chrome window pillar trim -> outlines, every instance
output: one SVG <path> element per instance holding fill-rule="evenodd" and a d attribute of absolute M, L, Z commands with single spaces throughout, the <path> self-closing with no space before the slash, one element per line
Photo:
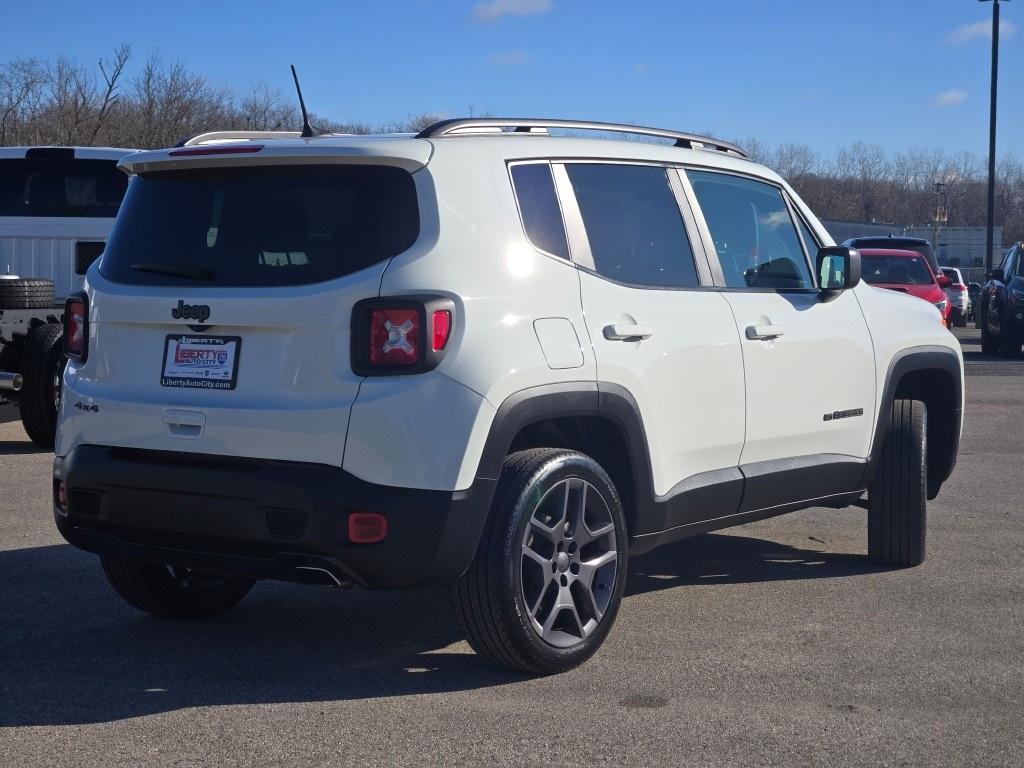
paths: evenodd
<path fill-rule="evenodd" d="M 588 236 L 573 188 L 564 165 L 561 161 L 551 162 L 551 167 L 555 184 L 556 191 L 563 214 L 563 219 L 569 244 L 570 257 L 574 263 L 592 271 L 596 271 Z"/>
<path fill-rule="evenodd" d="M 667 167 L 666 173 L 684 223 L 684 230 L 692 252 L 697 273 L 699 285 L 703 287 L 715 287 L 712 263 L 707 250 L 707 245 L 700 233 L 696 220 L 693 203 L 687 191 L 683 171 L 678 167 Z M 703 254 L 702 259 L 697 253 Z"/>
<path fill-rule="evenodd" d="M 692 213 L 697 233 L 703 248 L 710 269 L 713 285 L 724 289 L 727 285 L 714 242 L 713 238 L 694 190 L 687 173 L 689 166 L 677 167 L 679 180 Z"/>

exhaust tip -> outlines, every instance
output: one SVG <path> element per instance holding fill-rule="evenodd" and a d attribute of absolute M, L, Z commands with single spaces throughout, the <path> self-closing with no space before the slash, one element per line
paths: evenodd
<path fill-rule="evenodd" d="M 327 569 L 313 566 L 298 566 L 294 569 L 297 580 L 306 584 L 315 584 L 332 586 L 342 588 L 346 588 L 351 586 L 352 582 L 348 580 L 341 580 Z"/>
<path fill-rule="evenodd" d="M 21 390 L 23 385 L 23 379 L 21 374 L 13 373 L 0 372 L 0 391 L 6 391 L 17 392 Z"/>

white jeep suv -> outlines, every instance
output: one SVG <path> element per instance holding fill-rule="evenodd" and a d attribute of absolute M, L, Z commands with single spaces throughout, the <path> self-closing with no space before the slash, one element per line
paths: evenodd
<path fill-rule="evenodd" d="M 859 282 L 859 253 L 837 246 L 784 180 L 721 140 L 632 126 L 541 120 L 454 119 L 413 136 L 203 135 L 175 149 L 130 155 L 120 163 L 132 180 L 104 254 L 66 310 L 67 365 L 54 466 L 55 520 L 68 542 L 99 555 L 112 587 L 133 606 L 164 617 L 212 617 L 240 601 L 257 578 L 379 588 L 451 583 L 457 616 L 473 649 L 499 664 L 542 674 L 571 668 L 596 652 L 614 623 L 626 579 L 627 557 L 680 538 L 812 506 L 867 507 L 869 554 L 877 562 L 903 566 L 921 563 L 925 553 L 925 508 L 954 468 L 961 426 L 962 360 L 958 345 L 925 302 Z M 638 134 L 648 142 L 579 137 L 591 131 Z"/>

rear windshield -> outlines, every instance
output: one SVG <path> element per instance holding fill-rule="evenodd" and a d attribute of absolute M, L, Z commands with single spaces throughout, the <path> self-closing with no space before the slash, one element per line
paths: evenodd
<path fill-rule="evenodd" d="M 925 285 L 935 283 L 934 277 L 929 267 L 922 257 L 875 256 L 867 255 L 862 255 L 862 278 L 867 282 L 873 284 L 906 285 Z"/>
<path fill-rule="evenodd" d="M 917 241 L 908 241 L 897 238 L 856 238 L 854 247 L 859 249 L 874 248 L 896 249 L 913 251 L 923 256 L 931 264 L 934 260 L 934 253 L 930 244 Z"/>
<path fill-rule="evenodd" d="M 408 171 L 388 166 L 357 165 L 298 166 L 291 165 L 152 172 L 133 179 L 101 261 L 100 272 L 113 281 L 131 284 L 261 286 L 298 285 L 326 281 L 355 272 L 407 250 L 419 236 L 419 216 L 414 182 Z"/>
<path fill-rule="evenodd" d="M 56 158 L 32 158 L 28 159 L 0 159 L 0 216 L 41 217 L 87 217 L 112 218 L 116 216 L 128 183 L 128 177 L 116 167 L 116 162 L 111 160 Z"/>

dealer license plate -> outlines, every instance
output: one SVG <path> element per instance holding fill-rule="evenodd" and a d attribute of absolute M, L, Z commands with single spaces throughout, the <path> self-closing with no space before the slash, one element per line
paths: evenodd
<path fill-rule="evenodd" d="M 161 386 L 192 388 L 233 390 L 237 381 L 237 368 L 241 343 L 241 338 L 236 336 L 206 336 L 170 335 L 165 339 L 164 358 L 161 380 Z"/>

